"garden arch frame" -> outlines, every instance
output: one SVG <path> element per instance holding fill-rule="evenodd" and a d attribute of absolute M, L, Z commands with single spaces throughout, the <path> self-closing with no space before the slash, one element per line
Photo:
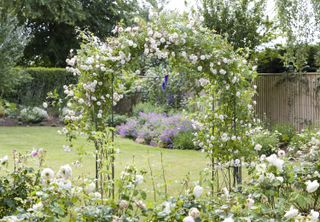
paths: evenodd
<path fill-rule="evenodd" d="M 66 93 L 69 100 L 70 111 L 66 118 L 67 127 L 65 131 L 70 141 L 81 133 L 94 142 L 96 149 L 96 178 L 103 194 L 103 187 L 109 187 L 107 193 L 114 193 L 114 131 L 113 126 L 106 126 L 104 119 L 110 115 L 113 116 L 113 107 L 123 96 L 126 84 L 143 75 L 146 63 L 153 60 L 167 63 L 172 71 L 172 75 L 180 74 L 188 81 L 191 87 L 197 84 L 203 93 L 201 97 L 196 97 L 195 101 L 202 104 L 203 112 L 199 112 L 192 116 L 195 126 L 198 130 L 195 134 L 195 143 L 207 152 L 212 164 L 212 179 L 214 179 L 216 167 L 222 162 L 233 161 L 228 165 L 238 168 L 242 159 L 250 157 L 253 151 L 251 141 L 249 137 L 253 118 L 253 109 L 252 98 L 255 92 L 252 86 L 252 82 L 256 75 L 251 65 L 241 56 L 220 36 L 202 26 L 202 19 L 196 19 L 186 16 L 162 14 L 155 17 L 149 22 L 136 19 L 135 25 L 125 28 L 118 26 L 114 29 L 114 37 L 107 38 L 105 43 L 89 33 L 82 33 L 83 43 L 80 50 L 72 58 L 67 60 L 68 65 L 67 69 L 79 77 L 78 84 L 66 87 Z M 235 171 L 235 182 L 241 182 L 239 172 Z"/>

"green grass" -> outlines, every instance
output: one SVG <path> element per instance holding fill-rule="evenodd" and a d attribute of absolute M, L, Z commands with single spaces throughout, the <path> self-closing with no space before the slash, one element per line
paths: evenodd
<path fill-rule="evenodd" d="M 148 164 L 148 159 L 150 160 L 153 172 L 157 184 L 163 184 L 161 161 L 161 152 L 163 155 L 164 168 L 168 186 L 168 192 L 173 195 L 179 193 L 182 187 L 180 183 L 189 172 L 192 181 L 199 181 L 199 172 L 205 168 L 207 164 L 205 154 L 197 151 L 181 150 L 172 150 L 147 146 L 138 144 L 130 140 L 121 138 L 116 138 L 116 142 L 120 149 L 120 153 L 116 157 L 116 178 L 125 166 L 134 162 L 137 168 L 141 169 L 145 169 L 148 173 L 146 177 L 146 188 L 149 198 L 152 196 L 151 182 Z M 61 165 L 70 164 L 79 158 L 78 154 L 64 152 L 62 147 L 66 142 L 65 137 L 57 133 L 58 128 L 46 127 L 0 127 L 0 158 L 4 155 L 9 155 L 9 160 L 12 159 L 12 152 L 14 149 L 20 152 L 28 152 L 35 148 L 44 148 L 47 152 L 46 165 L 57 171 Z M 84 159 L 80 168 L 74 169 L 74 176 L 80 175 L 94 177 L 95 165 L 93 156 L 89 156 Z M 93 146 L 82 139 L 76 144 L 89 150 L 93 150 Z M 162 186 L 157 189 L 163 189 Z"/>

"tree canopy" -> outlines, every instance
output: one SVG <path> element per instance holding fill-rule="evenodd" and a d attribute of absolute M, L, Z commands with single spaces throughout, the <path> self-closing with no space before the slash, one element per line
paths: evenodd
<path fill-rule="evenodd" d="M 3 0 L 0 4 L 0 10 L 5 14 L 11 14 L 17 17 L 20 25 L 25 25 L 33 36 L 25 49 L 23 58 L 19 64 L 26 65 L 61 66 L 65 66 L 65 60 L 68 55 L 71 48 L 79 48 L 76 29 L 86 29 L 94 33 L 101 38 L 108 36 L 115 24 L 121 21 L 126 22 L 130 20 L 130 15 L 135 13 L 139 8 L 137 0 L 131 0 L 127 1 L 123 0 L 60 0 L 19 0 L 15 1 L 7 0 Z"/>

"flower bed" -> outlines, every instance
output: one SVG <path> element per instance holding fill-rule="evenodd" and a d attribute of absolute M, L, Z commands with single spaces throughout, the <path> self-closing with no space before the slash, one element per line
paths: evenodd
<path fill-rule="evenodd" d="M 137 142 L 147 144 L 153 146 L 159 146 L 169 148 L 175 148 L 174 139 L 181 133 L 189 133 L 191 137 L 194 130 L 192 126 L 192 122 L 188 120 L 183 116 L 179 114 L 171 115 L 162 114 L 154 113 L 145 113 L 141 112 L 138 117 L 134 117 L 128 120 L 127 123 L 121 125 L 117 127 L 117 131 L 120 136 L 133 139 Z M 194 147 L 192 143 L 186 148 L 190 147 Z"/>

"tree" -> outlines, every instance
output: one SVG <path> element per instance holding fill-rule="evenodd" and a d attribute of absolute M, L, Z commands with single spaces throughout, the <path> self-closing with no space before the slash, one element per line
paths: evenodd
<path fill-rule="evenodd" d="M 250 0 L 236 0 L 232 1 L 226 0 L 202 0 L 202 9 L 201 11 L 205 19 L 206 26 L 215 30 L 219 34 L 227 38 L 229 42 L 233 45 L 235 49 L 244 48 L 249 48 L 252 54 L 255 50 L 255 48 L 265 42 L 268 42 L 272 36 L 272 23 L 264 13 L 266 0 L 249 1 Z"/>
<path fill-rule="evenodd" d="M 17 24 L 18 22 L 16 18 L 11 16 L 5 16 L 0 14 L 0 60 L 0 98 L 5 92 L 9 92 L 13 90 L 15 86 L 19 84 L 24 78 L 24 76 L 14 69 L 14 67 L 19 58 L 22 56 L 22 52 L 24 48 L 28 41 L 28 34 L 26 31 L 24 26 L 18 26 Z"/>
<path fill-rule="evenodd" d="M 319 22 L 320 10 L 319 12 L 320 4 L 320 0 L 277 0 L 276 2 L 278 18 L 282 33 L 285 38 L 286 42 L 285 48 L 286 52 L 282 58 L 286 66 L 292 70 L 290 71 L 295 71 L 300 72 L 304 71 L 309 67 L 308 60 L 310 60 L 310 51 L 311 45 L 314 45 L 319 39 L 320 35 L 318 34 L 320 30 Z"/>
<path fill-rule="evenodd" d="M 65 61 L 71 48 L 79 48 L 79 41 L 77 38 L 76 27 L 94 32 L 99 38 L 104 38 L 110 34 L 113 27 L 122 20 L 125 22 L 129 21 L 131 15 L 135 13 L 139 8 L 137 0 L 131 0 L 127 1 L 123 0 L 59 0 L 32 0 L 28 1 L 20 0 L 15 1 L 7 0 L 0 1 L 0 10 L 7 14 L 11 13 L 17 17 L 20 25 L 25 24 L 28 29 L 32 31 L 33 37 L 25 49 L 23 58 L 20 63 L 24 65 L 31 65 L 29 64 L 48 66 L 66 66 Z"/>

